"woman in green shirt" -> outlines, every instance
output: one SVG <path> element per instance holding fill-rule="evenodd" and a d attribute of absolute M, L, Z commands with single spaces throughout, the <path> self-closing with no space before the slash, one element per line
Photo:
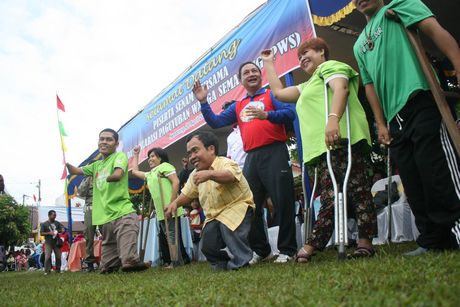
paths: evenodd
<path fill-rule="evenodd" d="M 329 51 L 326 42 L 320 38 L 313 38 L 302 43 L 298 49 L 298 55 L 300 66 L 307 74 L 311 76 L 309 80 L 297 86 L 292 86 L 284 88 L 275 71 L 273 52 L 269 49 L 262 51 L 261 55 L 271 89 L 275 97 L 283 101 L 297 101 L 296 109 L 299 120 L 303 147 L 303 162 L 309 166 L 317 168 L 319 181 L 321 206 L 311 237 L 303 247 L 297 252 L 297 262 L 308 262 L 315 251 L 324 249 L 332 234 L 334 222 L 334 194 L 332 182 L 329 175 L 326 158 L 327 147 L 332 150 L 331 155 L 332 164 L 337 177 L 342 179 L 347 167 L 347 149 L 339 146 L 341 137 L 347 134 L 346 120 L 341 120 L 348 100 L 350 119 L 351 131 L 350 141 L 352 145 L 352 167 L 348 185 L 348 198 L 358 221 L 359 236 L 357 249 L 349 256 L 356 257 L 370 257 L 374 255 L 374 250 L 371 241 L 376 232 L 376 214 L 371 195 L 370 158 L 369 153 L 370 143 L 370 135 L 365 113 L 357 97 L 358 87 L 358 73 L 348 65 L 337 61 L 329 60 Z M 324 82 L 328 85 L 329 114 L 326 125 Z"/>
<path fill-rule="evenodd" d="M 140 146 L 136 146 L 134 150 L 132 174 L 139 179 L 146 180 L 155 208 L 157 220 L 160 226 L 159 239 L 159 244 L 163 262 L 166 267 L 171 267 L 171 260 L 166 232 L 166 224 L 164 214 L 164 208 L 170 203 L 177 198 L 179 187 L 179 180 L 174 166 L 169 163 L 169 159 L 166 151 L 160 148 L 153 148 L 148 151 L 148 163 L 151 170 L 147 172 L 140 171 L 138 167 Z M 182 262 L 189 264 L 190 260 L 183 245 L 180 223 L 179 222 L 178 235 L 178 246 L 179 250 L 178 255 L 182 257 Z M 170 244 L 175 244 L 175 222 L 173 218 L 168 224 L 169 240 Z M 184 213 L 182 208 L 179 208 L 176 213 L 178 217 L 182 216 Z"/>

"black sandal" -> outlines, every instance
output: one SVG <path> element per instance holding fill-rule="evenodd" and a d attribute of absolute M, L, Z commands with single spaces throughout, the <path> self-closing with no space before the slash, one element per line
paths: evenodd
<path fill-rule="evenodd" d="M 370 258 L 374 256 L 375 254 L 375 250 L 371 248 L 363 247 L 365 246 L 359 246 L 361 247 L 357 247 L 355 251 L 351 254 L 348 255 L 348 259 L 369 258 Z"/>

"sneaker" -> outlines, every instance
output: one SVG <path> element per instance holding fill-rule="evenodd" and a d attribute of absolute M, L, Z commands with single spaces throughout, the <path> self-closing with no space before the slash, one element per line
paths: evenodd
<path fill-rule="evenodd" d="M 403 256 L 413 257 L 414 256 L 419 256 L 425 254 L 429 252 L 429 249 L 421 247 L 418 247 L 418 248 L 412 251 L 404 253 Z"/>
<path fill-rule="evenodd" d="M 280 253 L 277 258 L 274 262 L 275 263 L 285 263 L 289 262 L 292 258 L 293 257 L 283 254 Z"/>
<path fill-rule="evenodd" d="M 274 258 L 275 255 L 274 255 L 271 251 L 269 255 L 264 258 L 264 257 L 258 255 L 257 253 L 253 252 L 253 258 L 249 261 L 249 265 L 254 265 L 260 262 L 264 261 L 268 261 Z"/>
<path fill-rule="evenodd" d="M 46 276 L 50 273 L 46 272 L 42 275 Z"/>
<path fill-rule="evenodd" d="M 459 249 L 460 247 L 460 218 L 459 220 L 455 222 L 455 224 L 452 228 L 451 230 L 454 235 L 456 238 Z"/>

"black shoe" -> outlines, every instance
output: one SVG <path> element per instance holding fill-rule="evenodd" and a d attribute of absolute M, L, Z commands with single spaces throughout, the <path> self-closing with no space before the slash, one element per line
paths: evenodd
<path fill-rule="evenodd" d="M 122 266 L 121 270 L 124 272 L 132 272 L 143 271 L 148 269 L 151 267 L 150 263 L 139 262 L 134 264 L 129 264 Z"/>
<path fill-rule="evenodd" d="M 103 268 L 100 270 L 100 274 L 110 274 L 118 272 L 118 271 L 120 267 L 118 266 L 115 267 Z"/>

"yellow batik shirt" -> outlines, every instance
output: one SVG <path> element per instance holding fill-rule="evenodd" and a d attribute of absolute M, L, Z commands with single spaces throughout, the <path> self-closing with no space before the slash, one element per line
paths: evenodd
<path fill-rule="evenodd" d="M 218 171 L 227 170 L 231 172 L 236 179 L 233 183 L 225 184 L 220 184 L 211 180 L 205 182 L 198 185 L 194 183 L 193 179 L 196 169 L 192 172 L 182 191 L 184 195 L 191 199 L 198 198 L 206 216 L 205 224 L 213 220 L 217 220 L 227 226 L 230 230 L 234 231 L 242 222 L 246 214 L 248 207 L 255 208 L 253 200 L 253 196 L 246 179 L 243 175 L 242 171 L 236 162 L 230 159 L 223 157 L 216 157 L 209 169 Z"/>

